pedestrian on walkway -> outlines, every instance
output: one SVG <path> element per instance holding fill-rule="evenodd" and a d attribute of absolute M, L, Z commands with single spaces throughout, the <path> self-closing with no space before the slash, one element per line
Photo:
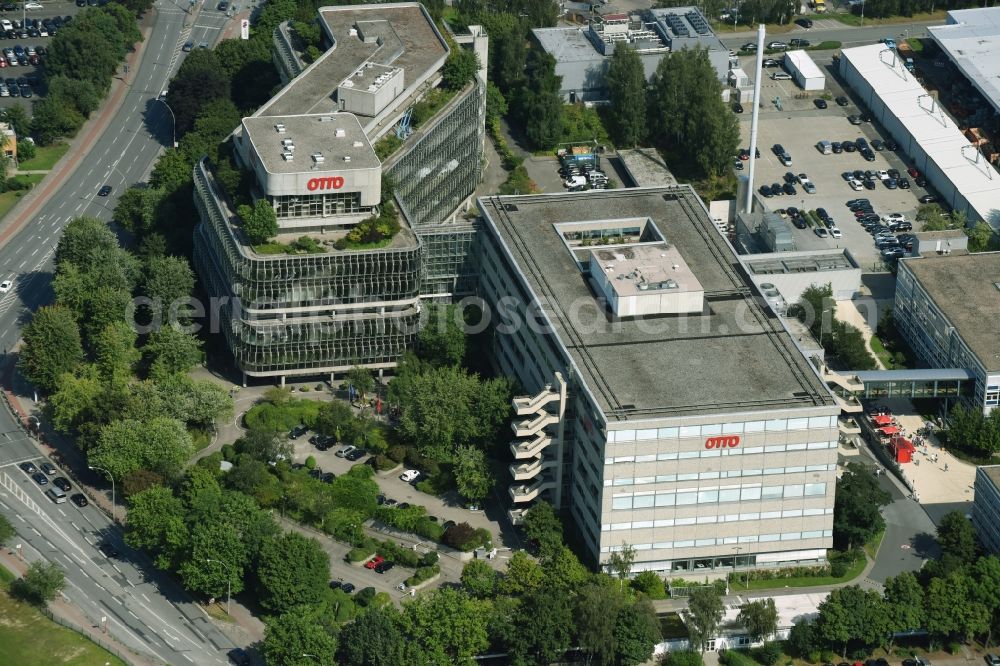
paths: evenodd
<path fill-rule="evenodd" d="M 945 472 L 949 471 L 949 465 L 950 464 L 946 463 L 944 469 Z"/>

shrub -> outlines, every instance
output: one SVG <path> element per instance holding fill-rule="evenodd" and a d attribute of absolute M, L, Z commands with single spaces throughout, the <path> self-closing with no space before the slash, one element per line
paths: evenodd
<path fill-rule="evenodd" d="M 319 410 L 323 403 L 315 400 L 295 399 L 287 399 L 279 405 L 268 401 L 259 403 L 250 409 L 244 416 L 244 422 L 249 429 L 257 429 L 272 432 L 288 431 L 296 425 L 303 424 L 311 428 L 315 422 Z"/>
<path fill-rule="evenodd" d="M 962 643 L 955 641 L 950 641 L 947 647 L 948 654 L 955 655 L 961 653 L 962 649 Z"/>
<path fill-rule="evenodd" d="M 781 644 L 776 641 L 770 641 L 759 647 L 752 652 L 753 658 L 758 662 L 764 666 L 774 666 L 778 661 L 782 654 Z"/>
<path fill-rule="evenodd" d="M 386 471 L 394 468 L 398 466 L 398 462 L 385 455 L 379 454 L 372 458 L 372 464 L 378 471 Z"/>
<path fill-rule="evenodd" d="M 744 653 L 734 650 L 724 650 L 719 655 L 719 662 L 727 666 L 759 666 L 756 662 Z"/>
<path fill-rule="evenodd" d="M 651 599 L 662 599 L 666 598 L 666 593 L 663 579 L 656 573 L 652 571 L 645 571 L 640 573 L 632 580 L 630 584 L 633 589 L 644 594 Z"/>
<path fill-rule="evenodd" d="M 432 566 L 438 563 L 439 559 L 439 555 L 436 550 L 429 551 L 419 558 L 419 566 L 424 567 Z"/>
<path fill-rule="evenodd" d="M 372 587 L 366 587 L 355 594 L 354 599 L 355 603 L 360 606 L 365 607 L 369 606 L 376 595 L 376 590 Z"/>
<path fill-rule="evenodd" d="M 314 456 L 311 455 L 306 458 L 305 463 L 305 467 L 309 470 L 314 470 L 316 467 L 316 461 Z"/>
<path fill-rule="evenodd" d="M 436 564 L 431 566 L 418 568 L 413 575 L 406 579 L 405 583 L 407 586 L 414 587 L 432 578 L 440 573 L 440 566 Z"/>
<path fill-rule="evenodd" d="M 417 522 L 426 517 L 427 513 L 423 506 L 416 505 L 412 505 L 404 510 L 397 507 L 380 506 L 376 508 L 375 514 L 375 518 L 386 524 L 401 530 L 410 532 L 414 532 Z"/>
<path fill-rule="evenodd" d="M 394 445 L 389 447 L 385 455 L 390 459 L 397 463 L 401 463 L 406 459 L 407 449 L 401 445 Z"/>
<path fill-rule="evenodd" d="M 387 540 L 378 543 L 378 553 L 397 564 L 411 568 L 415 568 L 419 567 L 420 555 L 413 550 L 402 546 L 392 541 Z"/>
<path fill-rule="evenodd" d="M 443 538 L 444 543 L 457 549 L 463 550 L 466 545 L 473 542 L 476 538 L 476 532 L 466 521 L 452 526 L 444 533 Z"/>
<path fill-rule="evenodd" d="M 221 449 L 224 460 L 229 461 L 233 461 L 236 456 L 236 452 L 234 446 L 231 444 L 224 444 Z"/>
<path fill-rule="evenodd" d="M 376 552 L 376 548 L 374 544 L 370 545 L 365 545 L 353 548 L 346 554 L 345 558 L 347 562 L 356 563 L 369 559 Z"/>
<path fill-rule="evenodd" d="M 681 651 L 668 652 L 661 662 L 662 666 L 703 666 L 703 660 L 700 653 L 690 650 Z"/>
<path fill-rule="evenodd" d="M 414 528 L 414 533 L 427 539 L 440 542 L 445 531 L 441 525 L 425 517 L 418 520 Z"/>

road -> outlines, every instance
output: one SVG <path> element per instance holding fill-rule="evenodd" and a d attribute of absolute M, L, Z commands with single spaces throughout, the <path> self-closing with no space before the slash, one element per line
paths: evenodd
<path fill-rule="evenodd" d="M 813 45 L 823 41 L 840 41 L 843 47 L 850 47 L 874 43 L 885 37 L 918 37 L 926 35 L 926 27 L 934 25 L 942 25 L 944 21 L 931 21 L 904 23 L 872 27 L 851 27 L 829 19 L 816 20 L 813 28 L 808 30 L 798 26 L 787 32 L 775 35 L 773 39 L 784 41 L 795 37 L 808 39 Z M 756 32 L 743 30 L 739 32 L 731 33 L 721 31 L 716 34 L 727 47 L 735 49 L 748 42 L 756 42 Z M 768 36 L 767 41 L 771 41 L 772 37 Z"/>
<path fill-rule="evenodd" d="M 122 545 L 121 531 L 92 506 L 81 509 L 72 504 L 54 505 L 15 464 L 27 460 L 42 461 L 33 442 L 23 435 L 13 417 L 0 406 L 0 510 L 11 519 L 23 540 L 26 560 L 41 557 L 57 562 L 66 570 L 68 584 L 64 594 L 95 623 L 107 616 L 109 633 L 130 648 L 173 664 L 227 664 L 225 652 L 234 646 L 171 579 L 154 570 L 145 558 Z M 126 188 L 145 179 L 162 149 L 172 141 L 172 116 L 164 104 L 155 100 L 182 61 L 181 45 L 188 40 L 213 44 L 229 19 L 210 5 L 189 7 L 164 0 L 156 0 L 156 18 L 139 67 L 123 75 L 128 89 L 106 130 L 80 159 L 82 164 L 41 207 L 36 215 L 0 248 L 0 279 L 14 279 L 14 289 L 0 298 L 0 341 L 5 353 L 14 346 L 31 311 L 51 301 L 52 255 L 62 229 L 71 218 L 86 215 L 109 221 L 118 195 Z M 111 542 L 122 554 L 122 559 L 110 561 L 96 549 L 102 538 Z M 97 190 L 106 183 L 114 188 L 110 197 L 97 197 Z"/>

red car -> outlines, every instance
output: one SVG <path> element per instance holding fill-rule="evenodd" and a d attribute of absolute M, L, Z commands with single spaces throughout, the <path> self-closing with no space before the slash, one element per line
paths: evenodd
<path fill-rule="evenodd" d="M 907 169 L 907 172 L 911 177 L 916 178 L 919 176 L 919 172 L 915 167 L 911 167 Z"/>
<path fill-rule="evenodd" d="M 377 554 L 374 558 L 368 561 L 364 565 L 364 567 L 370 569 L 374 570 L 377 566 L 385 561 L 384 557 Z"/>

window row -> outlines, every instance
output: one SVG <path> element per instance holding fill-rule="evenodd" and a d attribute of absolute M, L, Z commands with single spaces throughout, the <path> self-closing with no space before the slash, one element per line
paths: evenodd
<path fill-rule="evenodd" d="M 805 450 L 820 450 L 837 448 L 837 441 L 824 441 L 809 443 L 787 444 L 726 449 L 714 449 L 637 455 L 609 457 L 605 458 L 605 464 L 675 460 L 703 458 L 712 458 L 769 453 L 791 452 Z"/>
<path fill-rule="evenodd" d="M 756 520 L 766 520 L 784 518 L 795 518 L 832 515 L 832 508 L 817 508 L 813 509 L 761 512 L 754 512 L 713 516 L 687 517 L 683 518 L 611 523 L 602 524 L 601 528 L 603 532 L 624 530 L 688 526 L 692 525 L 715 524 L 733 522 L 742 522 Z"/>
<path fill-rule="evenodd" d="M 640 544 L 632 544 L 632 548 L 637 551 L 660 549 L 703 547 L 736 544 L 773 542 L 817 538 L 832 537 L 832 530 L 816 530 L 810 531 L 781 533 L 719 538 L 708 538 L 692 540 L 683 540 L 668 542 L 660 542 Z M 601 552 L 619 552 L 622 548 L 621 546 L 601 547 Z"/>
<path fill-rule="evenodd" d="M 642 493 L 612 497 L 612 511 L 661 507 L 682 506 L 742 501 L 789 499 L 810 496 L 824 496 L 826 491 L 826 483 L 812 483 L 770 486 L 758 486 L 738 488 L 719 488 L 673 492 Z"/>
<path fill-rule="evenodd" d="M 837 419 L 835 415 L 825 416 L 732 423 L 631 430 L 612 430 L 608 432 L 608 443 L 617 443 L 661 439 L 669 439 L 763 432 L 774 432 L 837 427 Z"/>
<path fill-rule="evenodd" d="M 668 474 L 645 477 L 626 477 L 604 480 L 604 487 L 617 486 L 626 486 L 685 481 L 748 477 L 766 475 L 832 471 L 836 471 L 836 463 L 814 465 L 786 467 L 762 468 L 719 471 L 696 472 L 677 474 Z"/>

